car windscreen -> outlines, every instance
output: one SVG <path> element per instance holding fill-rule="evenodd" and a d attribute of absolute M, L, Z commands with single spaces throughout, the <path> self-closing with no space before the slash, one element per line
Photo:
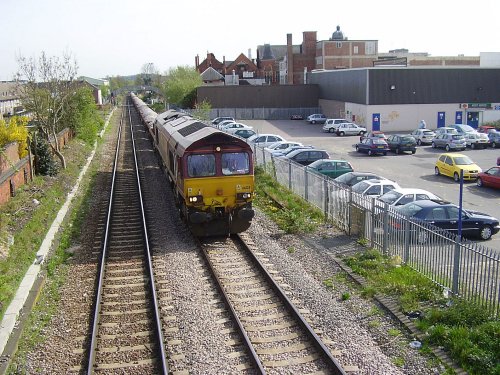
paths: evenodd
<path fill-rule="evenodd" d="M 353 186 L 352 191 L 359 193 L 363 193 L 370 185 L 366 182 L 364 182 L 362 181 Z"/>
<path fill-rule="evenodd" d="M 467 156 L 462 156 L 460 157 L 455 157 L 454 160 L 455 164 L 458 165 L 470 165 L 475 163 Z"/>
<path fill-rule="evenodd" d="M 397 207 L 396 209 L 404 214 L 404 215 L 409 216 L 411 217 L 416 215 L 416 214 L 422 210 L 422 207 L 413 203 L 410 203 L 405 205 Z"/>
<path fill-rule="evenodd" d="M 389 204 L 391 204 L 393 203 L 400 198 L 403 194 L 392 190 L 382 195 L 379 199 L 380 200 Z"/>

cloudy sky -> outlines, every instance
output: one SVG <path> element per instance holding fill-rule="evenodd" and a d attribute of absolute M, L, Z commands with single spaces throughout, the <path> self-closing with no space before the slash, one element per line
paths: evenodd
<path fill-rule="evenodd" d="M 143 64 L 152 62 L 162 72 L 180 65 L 194 66 L 195 56 L 199 54 L 201 62 L 210 51 L 219 59 L 233 60 L 241 53 L 247 54 L 250 48 L 255 59 L 257 44 L 286 44 L 286 35 L 291 32 L 294 44 L 302 43 L 302 31 L 317 31 L 317 40 L 328 40 L 338 24 L 349 40 L 378 40 L 379 53 L 403 47 L 412 52 L 427 52 L 434 56 L 479 56 L 480 52 L 500 52 L 499 28 L 500 0 L 455 1 L 423 0 L 411 2 L 400 0 L 365 0 L 327 1 L 311 0 L 304 2 L 264 1 L 242 2 L 183 0 L 0 0 L 0 24 L 2 28 L 0 42 L 0 80 L 10 80 L 17 70 L 19 56 L 38 57 L 43 50 L 50 56 L 61 56 L 65 53 L 71 53 L 77 61 L 80 75 L 99 77 L 140 73 Z"/>

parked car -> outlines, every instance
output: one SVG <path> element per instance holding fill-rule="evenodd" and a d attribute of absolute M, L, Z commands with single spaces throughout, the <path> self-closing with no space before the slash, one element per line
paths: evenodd
<path fill-rule="evenodd" d="M 417 143 L 417 145 L 427 144 L 431 144 L 436 134 L 434 131 L 427 129 L 415 129 L 411 134 L 415 139 Z"/>
<path fill-rule="evenodd" d="M 352 186 L 352 191 L 363 195 L 367 195 L 373 197 L 378 197 L 388 192 L 389 191 L 400 187 L 396 182 L 386 179 L 369 179 L 360 182 Z"/>
<path fill-rule="evenodd" d="M 354 172 L 349 172 L 342 175 L 336 178 L 335 177 L 335 181 L 344 185 L 348 186 L 352 186 L 358 183 L 358 182 L 370 179 L 386 179 L 383 177 L 370 172 L 360 172 L 352 171 Z"/>
<path fill-rule="evenodd" d="M 359 126 L 353 123 L 341 123 L 336 129 L 336 133 L 338 136 L 351 135 L 362 135 L 366 133 L 367 129 L 364 127 Z"/>
<path fill-rule="evenodd" d="M 298 114 L 292 114 L 290 118 L 292 120 L 302 120 L 304 119 L 302 115 Z"/>
<path fill-rule="evenodd" d="M 388 145 L 389 149 L 397 154 L 404 152 L 410 152 L 415 155 L 416 151 L 416 147 L 417 143 L 414 137 L 410 135 L 400 134 L 393 134 L 388 137 L 386 141 Z"/>
<path fill-rule="evenodd" d="M 331 178 L 335 178 L 349 172 L 353 172 L 353 167 L 348 161 L 344 160 L 320 159 L 313 162 L 307 166 L 307 169 L 320 174 L 327 176 Z"/>
<path fill-rule="evenodd" d="M 435 164 L 435 176 L 442 175 L 453 177 L 456 182 L 460 181 L 460 176 L 462 170 L 463 172 L 463 180 L 475 180 L 482 171 L 480 167 L 471 160 L 467 155 L 456 153 L 442 153 L 438 158 Z"/>
<path fill-rule="evenodd" d="M 299 149 L 292 151 L 285 155 L 283 157 L 291 160 L 302 165 L 306 166 L 312 163 L 317 160 L 324 159 L 329 159 L 330 157 L 326 150 L 310 149 Z"/>
<path fill-rule="evenodd" d="M 497 163 L 496 161 L 497 166 L 500 166 L 500 157 L 497 157 Z"/>
<path fill-rule="evenodd" d="M 487 170 L 483 172 L 479 173 L 476 182 L 477 186 L 481 187 L 485 186 L 500 189 L 500 167 L 498 166 L 494 166 L 496 167 L 492 167 Z"/>
<path fill-rule="evenodd" d="M 457 134 L 458 134 L 457 130 L 455 128 L 451 127 L 440 127 L 435 130 L 435 133 L 436 135 L 444 133 Z"/>
<path fill-rule="evenodd" d="M 335 133 L 338 126 L 343 123 L 348 123 L 349 121 L 345 119 L 327 119 L 325 122 L 323 128 L 321 129 L 325 132 Z"/>
<path fill-rule="evenodd" d="M 377 154 L 381 154 L 386 155 L 389 150 L 388 145 L 386 141 L 380 138 L 366 138 L 354 145 L 357 152 L 366 152 L 369 156 Z"/>
<path fill-rule="evenodd" d="M 381 138 L 385 140 L 387 140 L 387 136 L 381 131 L 369 131 L 371 132 L 367 132 L 367 133 L 360 136 L 360 141 L 361 141 L 365 138 L 372 138 L 370 137 L 377 138 Z"/>
<path fill-rule="evenodd" d="M 438 200 L 442 198 L 428 191 L 423 189 L 413 188 L 396 188 L 384 194 L 377 199 L 380 201 L 386 203 L 391 206 L 400 206 L 414 201 L 421 200 L 425 200 L 434 199 Z"/>
<path fill-rule="evenodd" d="M 321 114 L 312 114 L 307 117 L 307 121 L 311 124 L 317 124 L 315 123 L 323 124 L 325 123 L 327 119 L 325 115 Z"/>
<path fill-rule="evenodd" d="M 279 141 L 283 141 L 286 140 L 282 137 L 278 135 L 274 134 L 257 134 L 253 136 L 252 136 L 247 139 L 247 142 L 252 145 L 256 145 L 262 147 L 266 147 L 270 145 Z"/>
<path fill-rule="evenodd" d="M 304 145 L 300 146 L 291 146 L 285 149 L 281 150 L 276 150 L 272 151 L 272 156 L 277 157 L 284 156 L 293 151 L 299 149 L 313 149 L 315 148 L 311 145 Z"/>
<path fill-rule="evenodd" d="M 239 137 L 246 139 L 256 134 L 257 134 L 254 130 L 248 129 L 237 129 L 239 130 L 235 130 L 233 134 Z"/>
<path fill-rule="evenodd" d="M 496 131 L 490 131 L 488 134 L 489 141 L 489 145 L 494 148 L 500 147 L 500 132 L 495 130 Z"/>
<path fill-rule="evenodd" d="M 253 127 L 240 123 L 230 123 L 226 125 L 220 130 L 223 130 L 230 133 L 234 133 L 234 131 L 242 129 L 253 130 Z"/>
<path fill-rule="evenodd" d="M 479 126 L 477 131 L 480 133 L 485 133 L 485 134 L 489 133 L 490 130 L 494 130 L 496 129 L 495 126 L 489 125 L 483 125 Z"/>
<path fill-rule="evenodd" d="M 464 124 L 455 124 L 448 126 L 456 129 L 458 134 L 464 135 L 468 133 L 476 133 L 477 131 L 477 130 L 468 125 Z"/>
<path fill-rule="evenodd" d="M 435 226 L 457 235 L 458 231 L 459 207 L 449 202 L 438 200 L 419 200 L 396 208 L 396 210 L 406 216 Z M 467 237 L 478 237 L 483 240 L 489 239 L 500 230 L 499 221 L 498 219 L 487 214 L 469 210 L 463 209 L 461 215 L 462 223 L 462 236 Z"/>
<path fill-rule="evenodd" d="M 215 125 L 218 129 L 222 129 L 226 126 L 232 123 L 236 123 L 235 122 L 234 120 L 224 120 L 220 122 L 216 125 Z"/>
<path fill-rule="evenodd" d="M 475 132 L 465 133 L 466 147 L 470 147 L 472 149 L 484 149 L 488 147 L 489 145 L 489 139 L 487 134 Z"/>
<path fill-rule="evenodd" d="M 439 133 L 433 138 L 431 145 L 434 148 L 443 148 L 447 151 L 454 150 L 466 150 L 466 145 L 465 136 L 454 133 Z"/>
<path fill-rule="evenodd" d="M 236 120 L 233 117 L 225 116 L 221 117 L 218 117 L 213 120 L 212 120 L 211 124 L 215 126 L 219 124 L 220 122 L 224 121 L 229 120 L 234 122 Z"/>
<path fill-rule="evenodd" d="M 275 143 L 274 143 L 265 148 L 265 150 L 269 151 L 269 152 L 285 150 L 286 149 L 293 146 L 303 146 L 303 144 L 299 142 L 285 141 L 280 141 Z"/>

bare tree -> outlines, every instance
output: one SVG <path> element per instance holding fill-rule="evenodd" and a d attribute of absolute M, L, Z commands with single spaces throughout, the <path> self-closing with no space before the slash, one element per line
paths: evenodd
<path fill-rule="evenodd" d="M 141 70 L 143 82 L 147 86 L 152 85 L 153 81 L 154 79 L 155 81 L 155 76 L 159 75 L 159 70 L 155 67 L 154 63 L 147 63 L 142 66 L 142 72 Z"/>
<path fill-rule="evenodd" d="M 78 68 L 76 61 L 70 53 L 65 53 L 62 58 L 56 57 L 48 57 L 43 51 L 37 61 L 35 58 L 18 57 L 19 70 L 16 75 L 20 97 L 25 109 L 31 113 L 37 128 L 45 137 L 54 153 L 60 160 L 63 168 L 66 168 L 66 161 L 60 150 L 56 134 L 63 129 L 62 119 L 65 113 L 69 99 L 76 91 L 78 83 L 75 79 Z"/>

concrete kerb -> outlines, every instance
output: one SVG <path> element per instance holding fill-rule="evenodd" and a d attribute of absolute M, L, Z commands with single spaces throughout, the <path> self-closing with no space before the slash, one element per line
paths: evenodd
<path fill-rule="evenodd" d="M 58 232 L 68 211 L 72 201 L 78 191 L 81 182 L 88 169 L 97 149 L 97 141 L 93 149 L 80 173 L 74 186 L 50 227 L 39 249 L 36 254 L 35 259 L 23 278 L 14 298 L 7 309 L 0 325 L 0 369 L 0 375 L 5 372 L 11 359 L 17 348 L 16 342 L 21 332 L 13 333 L 21 324 L 20 320 L 26 319 L 35 302 L 43 284 L 42 265 L 49 255 L 54 239 Z M 103 130 L 100 132 L 99 137 L 102 137 L 114 112 L 115 107 L 107 117 Z"/>

